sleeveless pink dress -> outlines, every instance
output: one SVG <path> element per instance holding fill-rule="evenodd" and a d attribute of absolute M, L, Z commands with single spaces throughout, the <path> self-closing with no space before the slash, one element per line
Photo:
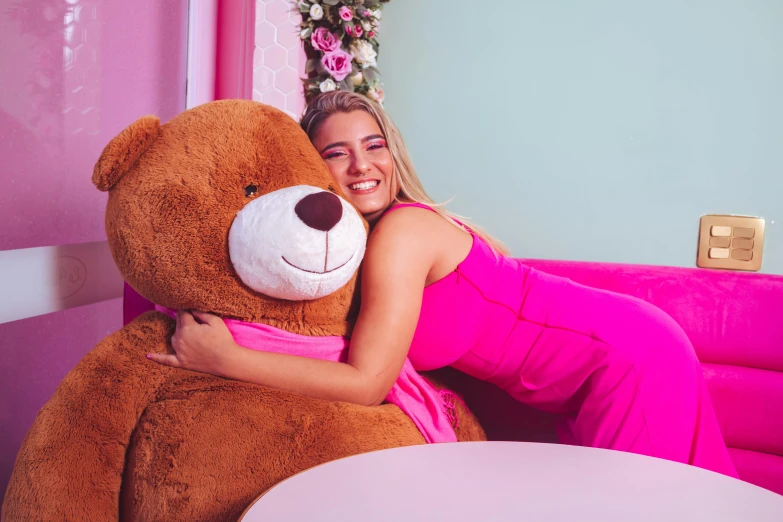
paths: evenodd
<path fill-rule="evenodd" d="M 517 400 L 544 410 L 563 414 L 566 420 L 559 437 L 565 443 L 627 451 L 691 464 L 731 476 L 737 475 L 721 435 L 695 352 L 684 331 L 666 313 L 652 305 L 632 297 L 588 287 L 532 269 L 517 260 L 495 254 L 481 238 L 473 234 L 473 246 L 467 257 L 452 273 L 425 288 L 420 316 L 408 358 L 420 372 L 450 366 L 467 374 L 495 384 Z M 433 210 L 421 204 L 399 204 L 388 211 L 412 206 Z"/>

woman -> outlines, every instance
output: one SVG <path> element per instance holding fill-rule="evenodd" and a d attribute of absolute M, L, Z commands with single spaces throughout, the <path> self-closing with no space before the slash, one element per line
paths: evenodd
<path fill-rule="evenodd" d="M 354 329 L 347 364 L 248 350 L 236 345 L 222 320 L 209 314 L 180 312 L 173 347 L 176 354 L 153 356 L 157 362 L 296 392 L 317 398 L 368 405 L 380 404 L 394 383 L 407 356 L 419 371 L 449 366 L 499 386 L 519 401 L 566 416 L 562 442 L 633 452 L 691 464 L 736 477 L 708 397 L 699 362 L 685 333 L 664 312 L 640 300 L 575 284 L 569 280 L 541 273 L 503 254 L 502 246 L 476 227 L 460 222 L 430 200 L 419 182 L 398 131 L 380 107 L 363 96 L 339 91 L 319 95 L 308 109 L 301 124 L 345 194 L 372 226 L 362 272 L 361 311 Z"/>

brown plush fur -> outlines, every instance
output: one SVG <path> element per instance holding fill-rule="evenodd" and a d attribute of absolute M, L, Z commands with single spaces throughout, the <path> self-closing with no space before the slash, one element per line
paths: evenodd
<path fill-rule="evenodd" d="M 92 181 L 99 190 L 107 191 L 115 185 L 119 180 L 136 162 L 158 136 L 160 129 L 160 123 L 158 118 L 154 116 L 144 116 L 122 131 L 120 135 L 114 138 L 102 153 L 94 169 Z"/>
<path fill-rule="evenodd" d="M 68 375 L 42 410 L 23 442 L 1 511 L 3 521 L 184 520 L 235 520 L 255 497 L 281 480 L 323 462 L 371 450 L 425 443 L 412 421 L 394 406 L 365 407 L 320 401 L 272 389 L 163 366 L 145 360 L 145 353 L 169 351 L 174 322 L 159 312 L 149 312 L 101 342 Z M 107 236 L 116 262 L 126 280 L 145 297 L 170 308 L 193 308 L 254 322 L 261 322 L 304 335 L 344 335 L 349 332 L 355 307 L 356 278 L 335 294 L 311 302 L 286 302 L 260 295 L 247 288 L 234 272 L 228 256 L 227 237 L 234 216 L 248 201 L 243 187 L 254 183 L 262 194 L 295 184 L 306 184 L 338 192 L 320 158 L 296 123 L 278 110 L 251 102 L 222 100 L 191 109 L 161 126 L 155 117 L 140 118 L 107 146 L 95 168 L 94 183 L 101 189 L 110 191 L 106 217 Z M 485 440 L 482 428 L 470 413 L 459 406 L 459 440 Z"/>

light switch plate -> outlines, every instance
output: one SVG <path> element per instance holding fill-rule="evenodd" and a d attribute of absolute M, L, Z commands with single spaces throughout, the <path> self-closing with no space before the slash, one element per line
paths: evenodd
<path fill-rule="evenodd" d="M 757 217 L 726 215 L 705 215 L 700 219 L 699 242 L 697 256 L 697 267 L 749 271 L 757 271 L 761 269 L 765 222 L 762 218 Z"/>

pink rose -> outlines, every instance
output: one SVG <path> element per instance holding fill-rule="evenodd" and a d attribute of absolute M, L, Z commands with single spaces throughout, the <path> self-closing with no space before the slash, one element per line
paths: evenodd
<path fill-rule="evenodd" d="M 368 32 L 368 37 L 370 38 L 374 38 L 376 35 L 377 34 L 373 31 L 369 31 L 371 32 Z"/>
<path fill-rule="evenodd" d="M 354 25 L 354 31 L 353 36 L 357 38 L 361 37 L 363 33 L 363 30 L 361 26 L 360 25 L 356 25 L 355 27 Z"/>
<path fill-rule="evenodd" d="M 381 87 L 377 86 L 377 87 L 370 88 L 367 94 L 369 97 L 380 104 L 383 104 L 385 97 L 384 91 Z"/>
<path fill-rule="evenodd" d="M 381 104 L 383 104 L 383 101 L 386 96 L 384 96 L 383 91 L 380 87 L 373 87 L 367 92 L 367 96 Z"/>
<path fill-rule="evenodd" d="M 325 27 L 318 27 L 313 33 L 311 37 L 311 45 L 317 50 L 325 52 L 330 52 L 335 50 L 340 46 L 340 41 L 336 35 L 330 32 Z"/>
<path fill-rule="evenodd" d="M 346 32 L 349 36 L 351 36 L 353 35 L 352 28 L 351 26 L 346 24 L 344 28 Z"/>
<path fill-rule="evenodd" d="M 339 48 L 333 51 L 325 53 L 322 59 L 322 64 L 328 73 L 338 82 L 344 80 L 352 70 L 352 55 Z"/>
<path fill-rule="evenodd" d="M 341 19 L 345 21 L 349 21 L 353 19 L 353 13 L 349 7 L 345 6 L 344 6 L 339 9 L 339 15 Z"/>

